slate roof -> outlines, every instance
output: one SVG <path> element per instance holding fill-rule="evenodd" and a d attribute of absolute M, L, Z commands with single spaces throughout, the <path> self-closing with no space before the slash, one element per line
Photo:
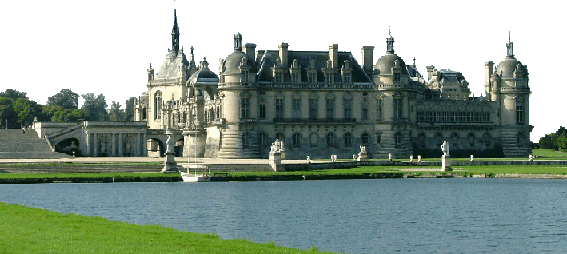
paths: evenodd
<path fill-rule="evenodd" d="M 285 68 L 289 69 L 296 58 L 301 69 L 301 82 L 307 82 L 307 71 L 310 67 L 310 61 L 314 59 L 317 72 L 317 76 L 318 82 L 324 82 L 325 78 L 322 69 L 326 68 L 327 62 L 329 59 L 329 51 L 288 51 L 288 62 Z M 272 68 L 275 67 L 277 59 L 279 59 L 279 51 L 275 50 L 268 50 L 264 51 L 260 50 L 258 53 L 255 66 L 251 66 L 253 71 L 257 71 L 258 77 L 257 82 L 272 82 L 273 80 Z M 360 82 L 373 82 L 366 74 L 353 56 L 351 52 L 344 52 L 338 51 L 338 68 L 342 68 L 345 60 L 349 60 L 352 71 L 352 79 L 353 83 Z M 289 72 L 286 72 L 284 76 L 284 82 L 291 82 L 291 77 Z M 335 80 L 341 80 L 340 71 L 335 75 Z"/>

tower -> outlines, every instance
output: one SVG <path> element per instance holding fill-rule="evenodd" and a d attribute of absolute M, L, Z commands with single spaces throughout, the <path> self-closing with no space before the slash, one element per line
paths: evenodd
<path fill-rule="evenodd" d="M 513 42 L 510 41 L 506 44 L 507 52 L 506 58 L 500 62 L 490 80 L 492 89 L 491 100 L 496 101 L 499 106 L 501 131 L 501 136 L 503 152 L 506 157 L 527 157 L 532 151 L 530 140 L 530 133 L 533 128 L 529 123 L 529 97 L 531 93 L 528 83 L 529 77 L 527 66 L 516 59 L 513 53 Z"/>

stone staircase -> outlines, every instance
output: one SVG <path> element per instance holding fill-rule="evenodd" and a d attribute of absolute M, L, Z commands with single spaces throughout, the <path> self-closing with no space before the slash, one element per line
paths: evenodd
<path fill-rule="evenodd" d="M 26 129 L 26 133 L 24 135 L 21 129 L 0 129 L 0 159 L 25 159 L 48 158 L 69 158 L 70 156 L 52 151 L 50 145 L 43 139 L 38 138 L 38 135 L 34 129 Z"/>

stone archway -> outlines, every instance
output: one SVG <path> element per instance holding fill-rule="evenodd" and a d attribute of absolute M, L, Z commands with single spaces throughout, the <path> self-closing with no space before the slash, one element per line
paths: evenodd
<path fill-rule="evenodd" d="M 77 138 L 68 138 L 64 140 L 59 142 L 55 145 L 55 151 L 60 153 L 64 153 L 75 156 L 80 156 L 79 146 L 79 142 Z"/>
<path fill-rule="evenodd" d="M 148 157 L 164 157 L 165 155 L 165 147 L 162 141 L 156 138 L 151 138 L 146 141 L 147 143 L 147 149 Z"/>

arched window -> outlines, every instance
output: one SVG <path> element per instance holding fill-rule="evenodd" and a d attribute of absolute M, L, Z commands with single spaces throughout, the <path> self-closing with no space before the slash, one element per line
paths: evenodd
<path fill-rule="evenodd" d="M 361 141 L 363 145 L 369 145 L 370 137 L 371 136 L 367 133 L 363 133 L 361 136 Z"/>
<path fill-rule="evenodd" d="M 335 147 L 336 142 L 336 138 L 335 134 L 331 132 L 326 135 L 326 139 L 327 147 Z"/>
<path fill-rule="evenodd" d="M 350 133 L 345 133 L 344 136 L 344 141 L 345 147 L 351 147 L 352 145 L 352 134 Z"/>
<path fill-rule="evenodd" d="M 490 147 L 491 145 L 491 139 L 492 139 L 490 134 L 487 132 L 488 133 L 484 133 L 483 136 L 484 144 L 486 147 Z"/>
<path fill-rule="evenodd" d="M 380 144 L 381 143 L 381 139 L 382 133 L 381 132 L 377 132 L 376 134 L 376 138 L 377 144 Z"/>
<path fill-rule="evenodd" d="M 317 147 L 318 143 L 318 134 L 316 133 L 311 133 L 309 138 L 310 146 L 313 147 Z"/>
<path fill-rule="evenodd" d="M 154 120 L 161 119 L 162 100 L 162 95 L 161 91 L 157 91 L 154 95 Z"/>
<path fill-rule="evenodd" d="M 301 148 L 301 138 L 302 138 L 300 133 L 294 133 L 292 136 L 292 144 L 294 148 Z"/>
<path fill-rule="evenodd" d="M 242 144 L 243 148 L 248 148 L 250 144 L 250 134 L 246 132 L 242 134 Z"/>
<path fill-rule="evenodd" d="M 440 147 L 443 143 L 444 139 L 443 141 L 443 135 L 439 132 L 438 131 L 435 135 L 435 141 L 436 147 Z"/>

